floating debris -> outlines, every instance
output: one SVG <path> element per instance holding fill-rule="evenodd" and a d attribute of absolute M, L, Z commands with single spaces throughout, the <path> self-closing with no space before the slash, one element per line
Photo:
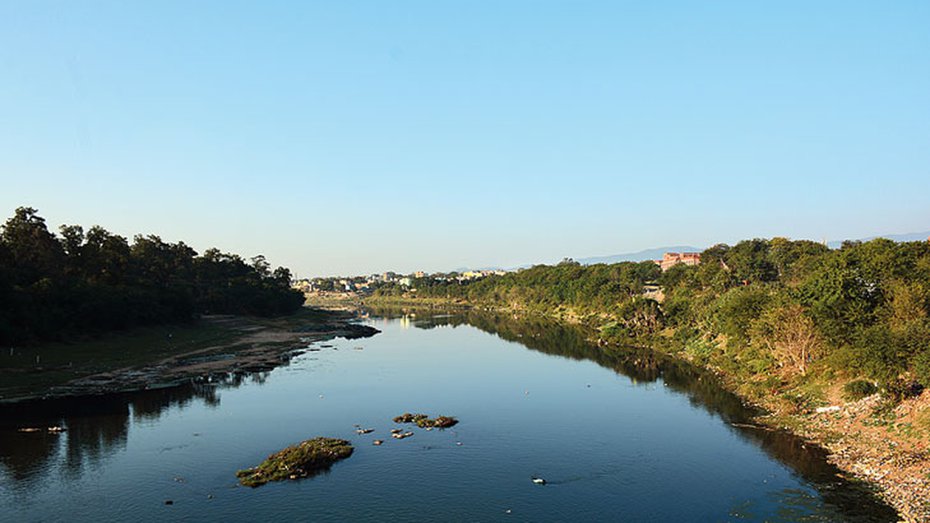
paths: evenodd
<path fill-rule="evenodd" d="M 271 455 L 257 467 L 238 471 L 236 475 L 243 486 L 257 487 L 271 481 L 293 480 L 312 476 L 329 468 L 333 463 L 351 456 L 354 450 L 350 442 L 341 439 L 318 437 L 287 448 Z"/>
<path fill-rule="evenodd" d="M 383 441 L 381 440 L 374 440 L 372 445 L 379 446 L 383 444 Z"/>
<path fill-rule="evenodd" d="M 415 434 L 412 432 L 406 432 L 402 433 L 392 433 L 392 437 L 396 439 L 404 439 L 412 436 Z"/>
<path fill-rule="evenodd" d="M 534 477 L 531 477 L 531 481 L 535 484 L 540 485 L 546 485 L 547 483 L 548 482 L 544 479 L 536 476 L 532 476 Z"/>
<path fill-rule="evenodd" d="M 363 428 L 358 428 L 355 430 L 356 434 L 361 435 L 368 434 L 374 432 L 374 428 L 361 429 Z"/>

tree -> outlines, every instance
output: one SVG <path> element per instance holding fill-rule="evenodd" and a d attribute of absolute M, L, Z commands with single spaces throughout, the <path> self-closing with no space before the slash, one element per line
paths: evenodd
<path fill-rule="evenodd" d="M 10 254 L 15 280 L 22 285 L 29 285 L 44 277 L 48 277 L 61 271 L 64 253 L 60 244 L 53 234 L 48 231 L 44 218 L 39 217 L 36 209 L 29 207 L 18 207 L 13 216 L 3 225 L 0 239 L 6 246 Z"/>
<path fill-rule="evenodd" d="M 768 347 L 780 367 L 788 374 L 798 373 L 803 376 L 807 373 L 810 362 L 821 355 L 823 347 L 823 342 L 812 320 L 805 315 L 803 307 L 795 303 L 769 309 L 757 326 L 757 335 L 763 344 Z"/>

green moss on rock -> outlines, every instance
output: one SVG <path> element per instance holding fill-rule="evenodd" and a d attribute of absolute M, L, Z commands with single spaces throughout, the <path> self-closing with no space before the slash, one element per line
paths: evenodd
<path fill-rule="evenodd" d="M 320 437 L 308 440 L 282 450 L 271 455 L 257 467 L 238 471 L 237 476 L 242 486 L 257 487 L 271 481 L 278 481 L 299 479 L 313 476 L 329 468 L 334 462 L 350 457 L 354 450 L 350 442 L 340 439 Z"/>
<path fill-rule="evenodd" d="M 458 420 L 454 417 L 440 416 L 434 419 L 430 419 L 426 414 L 417 414 L 405 413 L 392 419 L 396 423 L 414 423 L 422 428 L 446 428 L 451 427 L 457 424 Z"/>
<path fill-rule="evenodd" d="M 396 423 L 417 423 L 428 418 L 427 414 L 417 414 L 405 413 L 392 419 Z"/>

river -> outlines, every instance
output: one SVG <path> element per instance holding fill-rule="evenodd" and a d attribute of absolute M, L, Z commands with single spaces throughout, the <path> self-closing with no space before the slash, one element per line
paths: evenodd
<path fill-rule="evenodd" d="M 895 513 L 862 489 L 839 478 L 822 451 L 784 433 L 747 426 L 751 411 L 699 370 L 645 350 L 606 350 L 590 346 L 574 328 L 492 315 L 464 314 L 372 317 L 365 321 L 383 331 L 372 338 L 315 343 L 280 367 L 266 373 L 217 377 L 210 382 L 102 397 L 41 402 L 0 407 L 0 521 L 26 521 L 407 521 L 895 521 Z M 253 466 L 276 450 L 314 436 L 342 437 L 356 444 L 355 454 L 315 478 L 249 488 L 237 486 L 236 470 Z M 412 429 L 415 436 L 402 440 L 391 439 L 392 418 L 406 411 L 455 416 L 461 423 L 447 430 Z M 62 434 L 17 432 L 17 427 L 63 425 L 68 430 Z M 355 425 L 376 430 L 372 434 L 356 435 Z M 545 486 L 532 483 L 533 476 L 545 478 Z"/>

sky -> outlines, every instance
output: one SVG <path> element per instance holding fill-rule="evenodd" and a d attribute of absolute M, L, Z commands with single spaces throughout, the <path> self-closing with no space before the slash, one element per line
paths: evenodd
<path fill-rule="evenodd" d="M 200 251 L 213 247 L 250 257 L 259 253 L 301 277 L 521 265 L 635 251 L 665 245 L 701 245 L 772 236 L 831 240 L 930 230 L 930 1 L 706 2 L 543 1 L 129 2 L 0 0 L 0 212 L 5 220 L 18 206 L 34 206 L 55 231 L 60 224 L 98 225 L 129 238 L 140 232 L 187 243 Z"/>

